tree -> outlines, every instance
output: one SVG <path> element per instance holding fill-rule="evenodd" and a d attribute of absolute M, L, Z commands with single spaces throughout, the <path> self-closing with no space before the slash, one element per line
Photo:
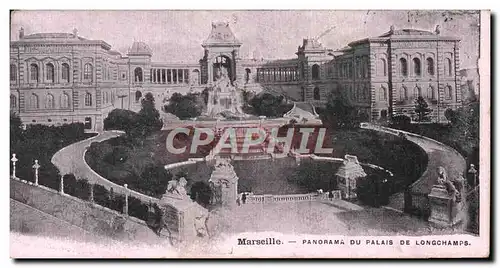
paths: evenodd
<path fill-rule="evenodd" d="M 113 109 L 104 120 L 104 129 L 109 130 L 122 130 L 129 134 L 133 128 L 137 127 L 139 120 L 139 115 L 133 111 L 122 109 Z"/>
<path fill-rule="evenodd" d="M 291 105 L 285 103 L 283 96 L 275 96 L 269 93 L 263 93 L 252 98 L 250 103 L 253 107 L 253 111 L 256 115 L 270 117 L 280 117 L 292 108 Z"/>
<path fill-rule="evenodd" d="M 144 98 L 141 102 L 142 107 L 138 114 L 139 118 L 139 124 L 142 129 L 143 135 L 147 135 L 154 131 L 159 130 L 163 127 L 163 123 L 160 117 L 159 111 L 155 107 L 155 101 L 152 93 L 147 93 Z"/>
<path fill-rule="evenodd" d="M 181 119 L 185 119 L 194 118 L 200 116 L 202 112 L 203 108 L 200 102 L 200 98 L 205 98 L 205 95 L 201 96 L 199 93 L 190 93 L 186 95 L 183 95 L 179 93 L 174 93 L 170 99 L 169 104 L 164 106 L 164 110 L 169 113 L 171 113 L 175 115 Z"/>
<path fill-rule="evenodd" d="M 417 116 L 416 121 L 421 122 L 429 121 L 429 115 L 432 111 L 433 110 L 429 108 L 427 103 L 423 97 L 421 96 L 420 96 L 416 99 L 415 104 L 415 108 L 414 110 Z"/>
<path fill-rule="evenodd" d="M 16 144 L 18 140 L 22 139 L 22 132 L 23 134 L 22 126 L 22 122 L 19 116 L 15 113 L 11 112 L 10 117 L 10 147 L 13 148 L 15 144 Z"/>
<path fill-rule="evenodd" d="M 190 191 L 190 195 L 191 199 L 204 207 L 208 207 L 209 206 L 212 195 L 212 191 L 210 187 L 206 182 L 202 181 L 199 181 L 192 184 Z"/>
<path fill-rule="evenodd" d="M 359 119 L 356 114 L 356 109 L 350 104 L 349 100 L 345 98 L 342 94 L 339 96 L 334 96 L 332 93 L 328 98 L 327 103 L 325 108 L 321 110 L 321 116 L 323 121 L 329 124 L 334 127 L 339 128 L 351 127 L 356 126 L 359 121 Z"/>

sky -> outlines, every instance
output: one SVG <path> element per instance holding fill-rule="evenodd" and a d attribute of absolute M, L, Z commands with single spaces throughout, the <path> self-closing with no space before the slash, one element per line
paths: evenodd
<path fill-rule="evenodd" d="M 293 10 L 271 11 L 245 11 L 241 10 L 207 11 L 166 11 L 162 10 L 150 11 L 72 11 L 16 11 L 11 13 L 11 40 L 17 40 L 19 28 L 23 27 L 26 34 L 45 32 L 70 32 L 76 27 L 80 36 L 90 39 L 104 40 L 117 50 L 125 54 L 134 41 L 144 41 L 153 49 L 153 60 L 160 62 L 197 62 L 203 55 L 201 44 L 209 35 L 212 22 L 223 21 L 229 22 L 233 32 L 242 44 L 240 55 L 245 58 L 255 56 L 270 59 L 281 59 L 294 58 L 298 46 L 302 44 L 303 38 L 318 36 L 329 28 L 335 28 L 318 40 L 326 47 L 333 49 L 342 48 L 352 41 L 368 37 L 378 36 L 388 31 L 392 24 L 397 29 L 410 28 L 433 31 L 437 25 L 441 25 L 441 35 L 461 38 L 461 68 L 472 68 L 477 66 L 479 43 L 479 12 L 463 11 L 383 11 L 379 10 L 369 11 Z"/>

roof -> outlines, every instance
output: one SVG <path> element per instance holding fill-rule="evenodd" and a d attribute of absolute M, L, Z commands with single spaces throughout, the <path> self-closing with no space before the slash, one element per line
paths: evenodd
<path fill-rule="evenodd" d="M 128 51 L 127 55 L 147 55 L 151 56 L 152 55 L 152 51 L 150 47 L 145 43 L 143 42 L 135 41 L 132 45 L 130 49 Z"/>
<path fill-rule="evenodd" d="M 347 45 L 352 46 L 370 42 L 383 42 L 391 40 L 392 41 L 403 41 L 415 39 L 419 40 L 432 41 L 460 41 L 460 38 L 453 37 L 441 36 L 439 33 L 439 25 L 434 32 L 424 30 L 414 29 L 407 29 L 409 28 L 401 29 L 395 29 L 391 26 L 390 31 L 376 37 L 366 38 L 354 41 Z"/>
<path fill-rule="evenodd" d="M 344 178 L 354 179 L 362 177 L 366 177 L 367 175 L 364 171 L 361 165 L 360 165 L 356 156 L 349 155 L 345 155 L 345 159 L 342 165 L 337 171 L 335 175 Z"/>
<path fill-rule="evenodd" d="M 61 44 L 65 45 L 74 44 L 94 45 L 98 45 L 107 50 L 111 50 L 111 45 L 101 40 L 93 40 L 80 37 L 75 29 L 74 33 L 36 33 L 28 35 L 20 36 L 19 40 L 13 41 L 12 40 L 11 45 L 16 45 L 35 44 L 43 42 L 45 44 Z"/>
<path fill-rule="evenodd" d="M 202 46 L 213 45 L 237 45 L 237 46 L 241 45 L 241 44 L 237 39 L 231 30 L 229 26 L 229 23 L 225 22 L 215 22 L 217 23 L 212 23 L 212 27 L 211 32 L 206 40 L 203 42 Z"/>
<path fill-rule="evenodd" d="M 85 40 L 89 40 L 82 37 L 76 36 L 74 35 L 76 34 L 68 33 L 36 33 L 34 34 L 27 35 L 22 38 L 22 39 L 27 40 L 39 39 L 37 40 L 46 39 L 76 39 L 84 41 Z"/>

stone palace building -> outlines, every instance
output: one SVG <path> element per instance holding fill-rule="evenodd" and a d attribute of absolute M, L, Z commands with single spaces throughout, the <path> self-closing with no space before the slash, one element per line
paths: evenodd
<path fill-rule="evenodd" d="M 445 122 L 444 111 L 449 108 L 457 108 L 463 102 L 459 82 L 459 39 L 440 35 L 438 26 L 434 32 L 409 29 L 391 29 L 385 34 L 352 42 L 346 47 L 336 51 L 326 48 L 316 39 L 304 39 L 293 58 L 282 60 L 244 59 L 239 54 L 240 44 L 227 23 L 213 23 L 210 35 L 201 45 L 204 53 L 200 61 L 187 64 L 155 62 L 151 60 L 153 52 L 145 42 L 134 42 L 125 56 L 112 49 L 111 45 L 101 40 L 91 40 L 79 36 L 76 29 L 71 33 L 38 33 L 25 35 L 23 28 L 19 32 L 19 39 L 10 43 L 10 110 L 18 113 L 25 124 L 62 124 L 74 122 L 83 122 L 88 130 L 102 130 L 104 119 L 110 111 L 116 108 L 139 110 L 141 97 L 151 91 L 159 108 L 174 93 L 200 92 L 215 81 L 215 69 L 221 66 L 227 67 L 229 78 L 237 88 L 255 93 L 266 92 L 285 96 L 287 100 L 299 103 L 309 103 L 316 106 L 324 104 L 329 94 L 342 95 L 369 121 L 387 120 L 392 116 L 400 114 L 413 115 L 414 101 L 417 96 L 424 96 L 433 112 L 431 117 L 433 122 Z"/>

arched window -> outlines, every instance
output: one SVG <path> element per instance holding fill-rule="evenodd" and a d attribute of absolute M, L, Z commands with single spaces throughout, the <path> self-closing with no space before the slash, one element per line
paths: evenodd
<path fill-rule="evenodd" d="M 434 88 L 431 86 L 430 85 L 427 89 L 427 95 L 426 97 L 430 99 L 435 99 L 435 95 Z"/>
<path fill-rule="evenodd" d="M 34 109 L 39 109 L 39 99 L 37 95 L 33 93 L 30 97 L 30 107 Z"/>
<path fill-rule="evenodd" d="M 421 88 L 417 86 L 416 86 L 413 91 L 414 98 L 419 98 L 417 97 L 421 96 Z"/>
<path fill-rule="evenodd" d="M 407 60 L 405 58 L 401 58 L 400 61 L 400 69 L 401 75 L 406 77 L 407 75 L 408 77 L 408 69 Z"/>
<path fill-rule="evenodd" d="M 245 71 L 245 83 L 249 83 L 251 72 L 252 71 L 248 68 L 246 68 Z"/>
<path fill-rule="evenodd" d="M 134 72 L 135 82 L 143 82 L 143 75 L 142 68 L 138 67 L 134 69 Z"/>
<path fill-rule="evenodd" d="M 317 87 L 315 87 L 314 90 L 314 100 L 320 100 L 320 89 Z"/>
<path fill-rule="evenodd" d="M 387 92 L 386 88 L 382 86 L 379 90 L 379 100 L 384 101 L 388 100 L 387 99 Z"/>
<path fill-rule="evenodd" d="M 140 100 L 142 96 L 142 92 L 140 91 L 136 91 L 135 94 L 135 101 L 138 102 L 140 101 L 138 100 Z"/>
<path fill-rule="evenodd" d="M 46 77 L 46 82 L 50 82 L 50 83 L 54 82 L 54 65 L 52 63 L 48 63 L 45 65 Z"/>
<path fill-rule="evenodd" d="M 451 59 L 447 58 L 445 60 L 445 64 L 444 69 L 445 75 L 450 76 L 452 76 L 452 64 Z"/>
<path fill-rule="evenodd" d="M 306 99 L 306 91 L 304 87 L 301 87 L 301 93 L 302 101 L 305 101 Z"/>
<path fill-rule="evenodd" d="M 62 81 L 65 82 L 69 82 L 70 72 L 69 64 L 65 63 L 64 62 L 61 66 L 61 72 L 62 70 L 61 77 Z"/>
<path fill-rule="evenodd" d="M 51 93 L 47 94 L 46 99 L 46 103 L 45 108 L 48 109 L 53 109 L 55 107 L 54 102 L 54 97 Z"/>
<path fill-rule="evenodd" d="M 383 76 L 387 76 L 387 64 L 385 59 L 379 59 L 379 64 L 378 69 L 379 75 Z"/>
<path fill-rule="evenodd" d="M 447 99 L 452 99 L 453 94 L 453 90 L 451 86 L 450 85 L 446 86 L 445 91 L 446 100 Z"/>
<path fill-rule="evenodd" d="M 34 82 L 38 82 L 39 74 L 39 69 L 37 64 L 34 63 L 30 65 L 30 81 Z"/>
<path fill-rule="evenodd" d="M 17 108 L 17 97 L 14 95 L 10 95 L 10 108 Z"/>
<path fill-rule="evenodd" d="M 368 76 L 368 61 L 367 57 L 363 57 L 362 60 L 362 76 L 363 78 L 367 78 Z"/>
<path fill-rule="evenodd" d="M 68 94 L 67 93 L 63 93 L 61 97 L 61 108 L 69 108 L 69 99 L 70 99 Z"/>
<path fill-rule="evenodd" d="M 92 94 L 88 92 L 85 95 L 84 102 L 86 107 L 87 106 L 92 106 Z"/>
<path fill-rule="evenodd" d="M 429 57 L 426 61 L 427 61 L 427 73 L 432 76 L 434 75 L 434 61 L 433 59 Z"/>
<path fill-rule="evenodd" d="M 315 64 L 312 67 L 312 79 L 316 79 L 314 80 L 320 79 L 320 69 L 319 65 Z"/>
<path fill-rule="evenodd" d="M 17 68 L 15 64 L 10 64 L 10 81 L 17 81 Z"/>
<path fill-rule="evenodd" d="M 420 59 L 416 58 L 413 59 L 414 70 L 414 74 L 417 76 L 421 76 L 421 63 Z"/>
<path fill-rule="evenodd" d="M 400 100 L 403 101 L 408 99 L 408 95 L 407 88 L 404 86 L 403 86 L 400 91 Z"/>
<path fill-rule="evenodd" d="M 89 63 L 88 63 L 84 65 L 84 76 L 83 78 L 84 80 L 93 81 L 93 66 Z"/>

